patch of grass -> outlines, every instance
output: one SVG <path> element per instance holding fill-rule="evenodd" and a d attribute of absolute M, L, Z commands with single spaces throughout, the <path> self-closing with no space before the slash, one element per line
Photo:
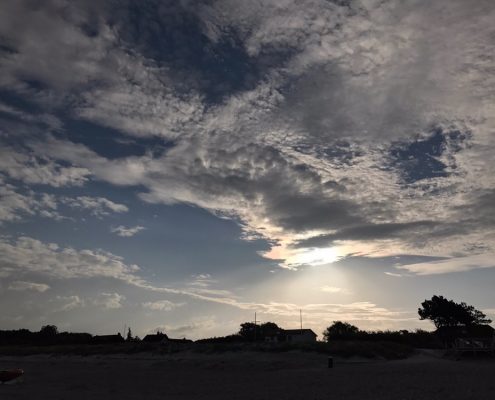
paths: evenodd
<path fill-rule="evenodd" d="M 64 345 L 42 346 L 29 346 L 25 345 L 11 346 L 0 346 L 0 355 L 23 356 L 38 354 L 47 354 L 56 356 L 69 355 L 89 356 L 94 355 L 121 354 L 132 354 L 144 352 L 161 352 L 165 349 L 162 346 L 146 343 L 117 343 L 119 344 Z"/>
<path fill-rule="evenodd" d="M 377 358 L 382 359 L 399 359 L 406 358 L 413 354 L 414 348 L 408 345 L 387 341 L 340 340 L 327 343 L 323 342 L 305 343 L 198 343 L 184 345 L 176 344 L 131 343 L 92 345 L 68 345 L 46 346 L 0 346 L 0 355 L 23 356 L 38 354 L 47 354 L 55 356 L 72 355 L 88 356 L 95 355 L 149 353 L 163 355 L 185 351 L 191 351 L 196 353 L 211 354 L 230 352 L 244 352 L 248 351 L 276 353 L 293 351 L 312 352 L 321 353 L 333 356 L 338 356 L 347 358 L 352 357 Z"/>
<path fill-rule="evenodd" d="M 338 356 L 347 358 L 352 357 L 378 358 L 385 359 L 400 359 L 410 357 L 414 352 L 414 348 L 410 346 L 393 342 L 383 341 L 345 341 L 341 340 L 328 343 L 323 342 L 305 343 L 239 343 L 231 344 L 227 343 L 221 344 L 196 344 L 191 348 L 194 352 L 210 354 L 216 353 L 229 352 L 254 351 L 275 353 L 280 352 L 297 351 L 322 353 L 334 356 Z"/>

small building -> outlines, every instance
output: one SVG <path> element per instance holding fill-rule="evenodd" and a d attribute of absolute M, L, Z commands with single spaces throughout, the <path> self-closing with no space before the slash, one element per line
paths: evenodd
<path fill-rule="evenodd" d="M 438 328 L 435 332 L 436 336 L 441 340 L 446 348 L 457 347 L 459 341 L 476 339 L 484 342 L 488 342 L 493 339 L 495 339 L 495 329 L 489 325 L 475 325 L 471 326 L 446 326 Z"/>
<path fill-rule="evenodd" d="M 316 342 L 317 336 L 315 332 L 310 329 L 291 329 L 287 330 L 282 330 L 285 337 L 285 342 L 300 343 Z"/>
<path fill-rule="evenodd" d="M 166 334 L 159 332 L 155 333 L 157 334 L 150 334 L 145 336 L 142 341 L 146 343 L 167 343 L 169 340 L 168 336 Z"/>
<path fill-rule="evenodd" d="M 278 332 L 273 332 L 269 334 L 265 335 L 265 342 L 272 343 L 281 343 L 285 342 L 294 343 L 307 343 L 316 342 L 317 334 L 310 329 L 282 329 Z"/>
<path fill-rule="evenodd" d="M 280 332 L 273 332 L 266 334 L 264 340 L 268 343 L 277 343 L 281 341 L 282 335 L 282 331 Z"/>
<path fill-rule="evenodd" d="M 93 336 L 90 343 L 93 344 L 109 344 L 124 343 L 125 341 L 121 334 L 119 333 L 115 335 L 99 335 Z"/>

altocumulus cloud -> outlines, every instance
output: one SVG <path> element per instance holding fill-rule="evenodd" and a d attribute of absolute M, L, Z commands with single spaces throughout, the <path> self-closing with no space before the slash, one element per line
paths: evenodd
<path fill-rule="evenodd" d="M 426 255 L 450 255 L 458 248 L 459 235 L 465 235 L 469 244 L 492 247 L 491 227 L 483 219 L 469 218 L 457 211 L 474 205 L 495 183 L 488 172 L 494 168 L 490 156 L 494 144 L 489 140 L 493 121 L 487 117 L 494 111 L 489 100 L 493 95 L 492 80 L 483 79 L 495 62 L 484 55 L 493 53 L 490 24 L 494 11 L 489 2 L 481 1 L 470 7 L 463 0 L 422 5 L 415 2 L 323 2 L 324 1 L 249 4 L 216 1 L 194 8 L 187 5 L 177 6 L 174 12 L 193 15 L 212 49 L 231 28 L 242 42 L 245 53 L 252 61 L 272 53 L 287 51 L 287 57 L 277 62 L 265 62 L 264 79 L 240 92 L 226 94 L 220 104 L 208 104 L 191 74 L 190 86 L 184 95 L 174 80 L 174 63 L 157 58 L 154 65 L 144 62 L 151 53 L 146 43 L 124 32 L 123 27 L 110 31 L 103 20 L 99 22 L 98 35 L 88 37 L 74 27 L 72 18 L 86 18 L 90 11 L 80 5 L 67 19 L 56 18 L 52 30 L 42 33 L 53 39 L 54 60 L 66 57 L 69 71 L 81 68 L 76 53 L 63 44 L 55 49 L 57 31 L 67 29 L 74 33 L 72 45 L 87 52 L 82 75 L 54 73 L 58 69 L 30 70 L 29 63 L 23 62 L 23 72 L 51 85 L 58 97 L 68 88 L 77 92 L 81 79 L 100 79 L 107 85 L 79 93 L 86 101 L 73 110 L 81 117 L 126 132 L 129 135 L 174 140 L 175 145 L 166 153 L 110 159 L 95 153 L 84 144 L 50 138 L 42 143 L 31 141 L 31 157 L 45 157 L 49 163 L 70 162 L 77 170 L 116 185 L 141 185 L 148 189 L 141 194 L 143 201 L 166 204 L 189 202 L 217 213 L 242 219 L 246 232 L 255 232 L 279 245 L 275 252 L 283 261 L 310 239 L 312 246 L 340 246 L 341 256 L 350 252 L 347 245 L 364 246 L 368 254 L 412 252 Z M 6 79 L 13 86 L 20 63 L 33 56 L 27 50 L 28 42 L 18 41 L 16 51 L 6 65 Z M 130 55 L 114 45 L 121 34 L 141 50 Z M 415 175 L 409 169 L 428 158 L 427 169 Z M 125 59 L 124 67 L 118 74 L 111 66 Z M 109 10 L 104 4 L 97 8 L 102 16 Z M 47 18 L 42 14 L 27 14 L 27 18 Z M 124 22 L 128 16 L 124 6 L 121 16 Z M 461 216 L 461 223 L 454 225 L 452 219 Z M 58 7 L 46 8 L 57 16 Z M 484 160 L 472 168 L 473 160 Z M 131 86 L 126 76 L 135 77 Z"/>
<path fill-rule="evenodd" d="M 122 204 L 116 203 L 108 199 L 101 197 L 79 196 L 75 198 L 63 198 L 63 202 L 69 206 L 75 208 L 89 210 L 91 214 L 99 217 L 109 215 L 110 212 L 121 213 L 128 211 L 128 207 Z"/>
<path fill-rule="evenodd" d="M 13 179 L 19 180 L 27 184 L 43 184 L 55 187 L 72 186 L 80 186 L 88 181 L 89 170 L 83 168 L 63 166 L 48 158 L 34 155 L 32 152 L 20 152 L 13 148 L 5 147 L 0 150 L 0 170 Z"/>
<path fill-rule="evenodd" d="M 21 220 L 27 216 L 38 216 L 55 220 L 61 220 L 65 218 L 58 211 L 58 202 L 55 196 L 45 193 L 37 193 L 31 190 L 22 191 L 10 184 L 4 183 L 0 188 L 0 223 L 5 222 Z M 3 183 L 0 178 L 0 183 Z"/>
<path fill-rule="evenodd" d="M 131 237 L 142 231 L 146 229 L 146 228 L 142 226 L 126 227 L 122 225 L 110 229 L 112 230 L 111 231 L 111 232 L 117 234 L 118 236 L 125 237 Z"/>
<path fill-rule="evenodd" d="M 45 243 L 29 237 L 20 237 L 15 242 L 4 238 L 0 239 L 0 249 L 3 255 L 2 270 L 5 276 L 22 275 L 30 273 L 43 274 L 54 278 L 67 279 L 81 277 L 105 277 L 119 279 L 132 282 L 135 278 L 134 273 L 140 269 L 137 265 L 126 265 L 121 258 L 108 252 L 87 250 L 76 250 L 70 247 L 62 248 L 52 243 Z"/>
<path fill-rule="evenodd" d="M 125 296 L 115 292 L 111 293 L 103 293 L 98 296 L 94 301 L 93 299 L 93 304 L 98 305 L 96 306 L 101 306 L 106 309 L 117 309 L 122 308 L 122 302 L 126 299 Z"/>

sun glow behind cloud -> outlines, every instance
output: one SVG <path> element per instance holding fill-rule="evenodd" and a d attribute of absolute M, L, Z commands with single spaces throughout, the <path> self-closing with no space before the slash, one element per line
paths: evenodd
<path fill-rule="evenodd" d="M 365 241 L 356 242 L 350 241 L 341 241 L 332 246 L 322 247 L 311 247 L 295 248 L 295 246 L 302 236 L 301 235 L 287 236 L 283 237 L 276 245 L 272 245 L 269 251 L 259 253 L 265 258 L 278 261 L 280 267 L 295 270 L 305 266 L 313 266 L 328 265 L 336 262 L 350 255 L 356 256 L 379 257 L 388 256 L 400 253 L 403 249 L 395 243 L 389 241 L 386 245 L 367 242 Z"/>
<path fill-rule="evenodd" d="M 325 248 L 316 248 L 302 249 L 289 256 L 286 260 L 287 265 L 311 265 L 313 266 L 329 264 L 339 260 L 342 256 L 338 252 L 336 247 L 329 247 Z"/>

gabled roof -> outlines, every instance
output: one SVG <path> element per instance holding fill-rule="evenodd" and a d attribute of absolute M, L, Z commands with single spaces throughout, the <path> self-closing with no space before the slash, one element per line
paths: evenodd
<path fill-rule="evenodd" d="M 154 334 L 151 334 L 147 335 L 143 338 L 143 342 L 160 342 L 168 339 L 168 336 L 166 334 L 162 333 L 158 333 Z"/>
<path fill-rule="evenodd" d="M 284 329 L 283 332 L 284 333 L 292 335 L 295 335 L 309 333 L 315 335 L 313 336 L 317 336 L 317 334 L 313 331 L 310 329 Z"/>

